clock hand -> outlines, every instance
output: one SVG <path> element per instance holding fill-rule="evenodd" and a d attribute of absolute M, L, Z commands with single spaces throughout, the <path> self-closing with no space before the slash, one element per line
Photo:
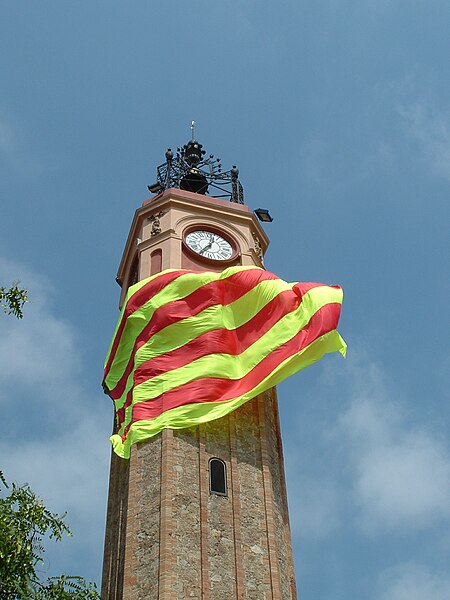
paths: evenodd
<path fill-rule="evenodd" d="M 211 248 L 213 242 L 212 241 L 200 251 L 200 254 L 203 255 L 203 253 L 207 250 Z"/>

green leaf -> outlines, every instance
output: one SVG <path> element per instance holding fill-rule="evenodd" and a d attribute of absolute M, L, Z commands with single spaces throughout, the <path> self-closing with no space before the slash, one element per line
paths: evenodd
<path fill-rule="evenodd" d="M 23 314 L 22 309 L 24 305 L 28 300 L 27 295 L 27 291 L 23 288 L 19 287 L 19 282 L 15 282 L 10 288 L 0 287 L 0 306 L 6 314 L 12 314 L 18 318 L 22 318 Z"/>
<path fill-rule="evenodd" d="M 81 577 L 64 575 L 50 578 L 46 581 L 40 581 L 36 567 L 44 561 L 44 547 L 42 542 L 45 537 L 59 542 L 66 535 L 72 535 L 64 519 L 66 515 L 60 515 L 50 512 L 27 484 L 18 487 L 14 482 L 9 487 L 3 474 L 0 470 L 0 481 L 9 493 L 0 496 L 0 599 L 5 600 L 48 600 L 53 599 L 100 600 L 95 584 L 87 582 Z"/>

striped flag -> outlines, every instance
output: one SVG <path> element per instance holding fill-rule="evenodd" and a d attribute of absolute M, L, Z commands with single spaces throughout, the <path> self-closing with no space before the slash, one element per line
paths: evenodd
<path fill-rule="evenodd" d="M 110 438 L 115 451 L 120 456 L 129 458 L 131 445 L 149 438 L 166 428 L 179 429 L 220 418 L 292 374 L 319 360 L 326 353 L 338 351 L 345 357 L 346 344 L 336 330 L 342 301 L 342 288 L 318 283 L 287 283 L 262 268 L 238 266 L 226 269 L 221 273 L 166 270 L 130 287 L 105 362 L 104 387 L 115 403 L 118 432 Z"/>

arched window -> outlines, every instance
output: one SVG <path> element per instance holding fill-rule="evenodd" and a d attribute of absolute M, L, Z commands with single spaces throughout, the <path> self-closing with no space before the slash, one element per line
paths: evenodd
<path fill-rule="evenodd" d="M 160 249 L 156 249 L 158 250 L 153 251 L 150 256 L 150 275 L 154 275 L 162 270 L 162 250 Z"/>
<path fill-rule="evenodd" d="M 226 469 L 226 465 L 221 459 L 215 458 L 211 458 L 209 461 L 209 478 L 210 492 L 213 493 L 226 496 L 227 494 Z"/>

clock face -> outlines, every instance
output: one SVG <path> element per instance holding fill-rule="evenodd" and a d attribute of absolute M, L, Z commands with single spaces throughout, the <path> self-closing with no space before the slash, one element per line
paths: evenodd
<path fill-rule="evenodd" d="M 202 257 L 214 260 L 223 261 L 231 259 L 233 255 L 233 248 L 231 244 L 220 235 L 214 232 L 199 229 L 190 232 L 186 235 L 185 240 L 186 245 L 195 253 Z"/>

